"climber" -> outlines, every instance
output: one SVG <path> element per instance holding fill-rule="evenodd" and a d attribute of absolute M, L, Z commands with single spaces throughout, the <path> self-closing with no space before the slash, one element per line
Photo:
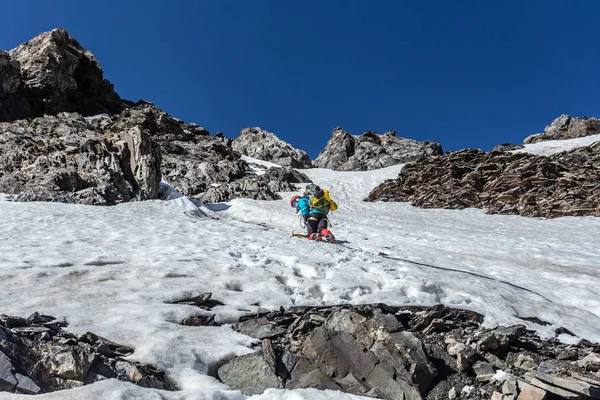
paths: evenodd
<path fill-rule="evenodd" d="M 290 205 L 295 208 L 305 219 L 307 227 L 307 238 L 311 240 L 335 242 L 335 238 L 328 228 L 328 223 L 327 214 L 331 211 L 335 211 L 338 207 L 336 203 L 330 198 L 328 190 L 323 190 L 318 186 L 314 184 L 307 185 L 303 196 L 295 196 L 291 198 Z"/>

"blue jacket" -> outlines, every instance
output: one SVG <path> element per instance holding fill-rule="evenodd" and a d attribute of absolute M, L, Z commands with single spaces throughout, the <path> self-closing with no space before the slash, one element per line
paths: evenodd
<path fill-rule="evenodd" d="M 302 215 L 307 217 L 310 213 L 310 204 L 308 198 L 304 197 L 300 197 L 302 198 L 298 199 L 297 208 Z"/>

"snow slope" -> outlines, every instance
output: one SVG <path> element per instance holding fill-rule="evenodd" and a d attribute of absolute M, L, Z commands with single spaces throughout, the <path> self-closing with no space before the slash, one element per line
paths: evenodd
<path fill-rule="evenodd" d="M 538 155 L 547 156 L 577 147 L 587 146 L 600 140 L 600 134 L 571 139 L 558 140 L 544 141 L 526 145 L 523 149 L 514 150 L 513 153 L 529 153 Z"/>
<path fill-rule="evenodd" d="M 232 330 L 228 325 L 217 327 L 189 327 L 178 324 L 185 317 L 209 313 L 192 306 L 169 304 L 173 301 L 209 291 L 226 305 L 212 309 L 220 322 L 232 322 L 245 313 L 294 305 L 384 302 L 392 305 L 441 303 L 484 313 L 486 326 L 523 324 L 549 338 L 562 325 L 581 337 L 600 342 L 600 252 L 595 239 L 600 237 L 600 219 L 591 217 L 566 217 L 550 220 L 485 214 L 480 210 L 417 209 L 403 203 L 366 203 L 361 200 L 383 180 L 396 177 L 401 165 L 365 172 L 338 172 L 322 169 L 302 170 L 317 183 L 328 189 L 341 208 L 331 218 L 339 244 L 316 243 L 290 236 L 291 230 L 302 231 L 289 199 L 294 193 L 282 193 L 284 200 L 267 202 L 244 199 L 199 208 L 184 196 L 167 201 L 149 201 L 102 207 L 45 203 L 14 203 L 0 200 L 0 313 L 25 316 L 37 311 L 68 320 L 72 333 L 90 332 L 136 348 L 130 359 L 153 363 L 167 370 L 183 389 L 179 392 L 156 391 L 113 380 L 38 397 L 45 399 L 101 398 L 106 399 L 247 399 L 210 376 L 224 360 L 250 352 L 247 346 L 255 340 Z M 250 399 L 354 399 L 358 397 L 330 391 L 302 390 L 271 390 Z M 534 316 L 551 324 L 543 327 L 520 318 Z M 0 399 L 16 399 L 22 396 L 0 393 Z M 560 340 L 575 341 L 579 339 L 561 334 Z"/>

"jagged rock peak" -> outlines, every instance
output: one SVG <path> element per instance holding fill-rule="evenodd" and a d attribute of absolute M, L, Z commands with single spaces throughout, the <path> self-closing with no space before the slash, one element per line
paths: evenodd
<path fill-rule="evenodd" d="M 83 115 L 93 115 L 103 113 L 118 113 L 131 104 L 121 99 L 110 82 L 103 78 L 103 72 L 98 61 L 91 52 L 82 47 L 67 31 L 59 28 L 39 35 L 29 41 L 18 46 L 9 52 L 0 55 L 0 71 L 3 75 L 0 81 L 2 88 L 0 92 L 0 121 L 8 121 L 64 112 L 77 112 Z M 19 74 L 14 73 L 15 65 L 19 70 Z"/>
<path fill-rule="evenodd" d="M 553 140 L 568 139 L 582 137 L 591 135 L 600 134 L 600 120 L 596 118 L 582 117 L 572 117 L 566 114 L 562 114 L 546 127 L 543 133 L 531 135 L 524 140 L 522 144 L 529 144 L 542 141 Z"/>
<path fill-rule="evenodd" d="M 295 148 L 288 143 L 280 139 L 274 134 L 261 129 L 260 127 L 255 127 L 242 129 L 239 136 L 233 140 L 232 145 L 233 149 L 244 155 L 255 158 L 294 168 L 311 168 L 312 164 L 306 152 Z"/>
<path fill-rule="evenodd" d="M 378 134 L 370 130 L 361 135 L 351 135 L 338 126 L 333 129 L 332 136 L 313 164 L 317 167 L 343 171 L 360 170 L 371 170 L 416 160 L 422 157 L 427 157 L 443 154 L 442 148 L 439 143 L 427 141 L 419 142 L 414 140 L 396 137 L 396 131 L 391 130 L 383 134 Z"/>

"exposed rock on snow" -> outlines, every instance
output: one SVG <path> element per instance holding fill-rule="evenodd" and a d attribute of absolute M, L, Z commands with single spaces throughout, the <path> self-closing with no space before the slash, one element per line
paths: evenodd
<path fill-rule="evenodd" d="M 84 115 L 92 115 L 102 113 L 118 113 L 130 104 L 120 98 L 115 92 L 112 84 L 103 78 L 103 72 L 96 58 L 63 29 L 55 29 L 44 33 L 10 51 L 0 53 L 0 121 L 8 121 L 64 112 L 77 112 Z"/>
<path fill-rule="evenodd" d="M 313 164 L 315 167 L 344 171 L 371 170 L 416 160 L 422 157 L 427 157 L 442 154 L 442 148 L 439 143 L 426 141 L 422 142 L 396 137 L 396 131 L 390 131 L 380 135 L 369 131 L 360 136 L 351 135 L 337 126 L 333 131 L 332 136 Z"/>
<path fill-rule="evenodd" d="M 161 156 L 160 149 L 141 125 L 131 124 L 129 129 L 104 133 L 97 130 L 77 113 L 62 113 L 56 116 L 45 116 L 32 121 L 21 120 L 10 123 L 0 123 L 0 192 L 12 194 L 20 201 L 59 201 L 89 204 L 115 204 L 132 200 L 157 198 L 161 177 L 160 168 Z"/>
<path fill-rule="evenodd" d="M 338 390 L 359 395 L 390 399 L 448 399 L 449 393 L 460 394 L 471 393 L 471 398 L 521 399 L 534 392 L 544 396 L 569 394 L 568 398 L 596 398 L 600 385 L 598 373 L 580 366 L 594 354 L 595 347 L 584 340 L 578 345 L 568 345 L 555 341 L 544 341 L 521 325 L 490 330 L 481 327 L 482 316 L 470 311 L 450 309 L 441 305 L 433 307 L 392 307 L 381 304 L 359 306 L 298 307 L 245 317 L 233 328 L 262 340 L 257 352 L 234 358 L 218 370 L 218 377 L 226 384 L 247 394 L 261 393 L 268 388 L 313 388 Z M 519 360 L 525 354 L 532 362 L 535 373 L 522 369 Z M 571 361 L 558 358 L 567 348 L 574 354 Z M 467 352 L 469 363 L 461 366 Z"/>
<path fill-rule="evenodd" d="M 137 125 L 142 126 L 148 133 L 151 138 L 159 144 L 162 151 L 162 161 L 161 168 L 163 179 L 184 195 L 192 197 L 206 192 L 212 184 L 227 183 L 246 176 L 247 165 L 221 137 L 210 136 L 209 132 L 196 124 L 185 124 L 180 120 L 173 118 L 151 103 L 141 102 L 138 105 L 110 118 L 97 120 L 95 124 L 101 132 L 126 131 Z"/>
<path fill-rule="evenodd" d="M 262 160 L 269 161 L 284 166 L 296 168 L 311 168 L 312 164 L 306 152 L 301 150 L 295 149 L 294 147 L 278 138 L 272 133 L 263 130 L 258 127 L 246 128 L 242 130 L 240 134 L 232 143 L 232 148 L 241 154 Z"/>
<path fill-rule="evenodd" d="M 512 214 L 534 217 L 587 216 L 600 216 L 600 141 L 590 146 L 579 148 L 545 157 L 522 153 L 516 154 L 501 152 L 486 153 L 479 150 L 464 150 L 406 165 L 395 180 L 387 181 L 373 190 L 368 197 L 368 201 L 407 201 L 416 206 L 426 208 L 451 208 L 460 209 L 468 207 L 485 208 L 489 213 Z"/>
<path fill-rule="evenodd" d="M 34 313 L 28 319 L 23 318 L 0 315 L 0 392 L 36 394 L 77 387 L 107 379 L 115 378 L 145 387 L 176 391 L 176 386 L 166 377 L 164 372 L 148 364 L 127 361 L 121 358 L 133 354 L 132 349 L 97 336 L 89 332 L 79 337 L 62 330 L 67 324 L 50 316 Z"/>
<path fill-rule="evenodd" d="M 277 192 L 286 192 L 295 191 L 296 189 L 292 184 L 267 175 L 249 175 L 231 182 L 209 187 L 207 191 L 196 198 L 206 203 L 215 203 L 230 200 L 237 197 L 246 198 L 250 198 L 256 200 L 271 200 L 282 198 Z"/>
<path fill-rule="evenodd" d="M 13 194 L 18 201 L 60 201 L 77 203 L 110 205 L 137 199 L 152 199 L 158 197 L 161 177 L 184 195 L 210 202 L 228 201 L 235 197 L 247 197 L 264 200 L 280 199 L 277 192 L 296 190 L 289 182 L 308 181 L 305 176 L 289 168 L 269 172 L 263 176 L 250 175 L 249 167 L 231 147 L 229 139 L 219 136 L 212 136 L 203 128 L 195 124 L 186 124 L 149 103 L 142 101 L 118 114 L 101 118 L 85 118 L 72 112 L 38 118 L 32 121 L 21 120 L 10 123 L 0 123 L 0 192 Z"/>
<path fill-rule="evenodd" d="M 131 130 L 131 126 L 140 125 L 146 129 L 151 138 L 159 144 L 162 150 L 162 178 L 184 195 L 196 198 L 207 203 L 228 201 L 236 197 L 246 197 L 263 200 L 280 199 L 278 191 L 292 191 L 296 189 L 289 183 L 298 178 L 293 175 L 268 174 L 264 176 L 251 175 L 249 166 L 231 146 L 231 141 L 220 134 L 211 136 L 207 130 L 195 124 L 186 124 L 164 112 L 151 103 L 139 102 L 136 106 L 128 109 L 117 115 L 96 121 L 95 125 L 103 132 Z"/>
<path fill-rule="evenodd" d="M 532 135 L 526 138 L 522 143 L 525 144 L 535 143 L 541 141 L 565 139 L 577 138 L 591 135 L 600 134 L 600 120 L 596 118 L 581 117 L 577 118 L 564 114 L 557 118 L 549 125 L 545 129 L 543 133 Z"/>
<path fill-rule="evenodd" d="M 290 167 L 285 167 L 279 168 L 275 167 L 271 167 L 264 173 L 268 176 L 275 179 L 279 179 L 285 182 L 292 183 L 310 183 L 312 182 L 309 177 L 302 173 Z"/>

